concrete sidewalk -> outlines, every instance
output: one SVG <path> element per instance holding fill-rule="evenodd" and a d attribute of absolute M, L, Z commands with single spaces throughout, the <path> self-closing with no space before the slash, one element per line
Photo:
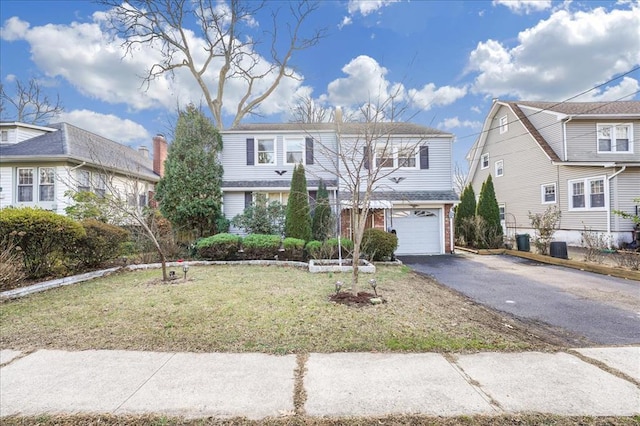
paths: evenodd
<path fill-rule="evenodd" d="M 301 413 L 311 416 L 380 416 L 392 414 L 416 414 L 440 416 L 473 415 L 498 415 L 528 412 L 564 415 L 627 416 L 640 414 L 640 346 L 630 347 L 578 349 L 574 351 L 552 353 L 529 352 L 517 353 L 438 354 L 434 353 L 352 353 L 310 354 L 307 359 L 295 355 L 279 356 L 252 353 L 240 354 L 214 353 L 168 353 L 94 350 L 77 352 L 41 350 L 29 354 L 8 350 L 0 350 L 0 416 L 21 415 L 95 413 L 181 416 L 186 418 L 243 416 L 252 419 L 293 415 L 296 381 L 303 386 L 306 395 Z M 295 375 L 300 362 L 304 362 L 303 374 Z"/>

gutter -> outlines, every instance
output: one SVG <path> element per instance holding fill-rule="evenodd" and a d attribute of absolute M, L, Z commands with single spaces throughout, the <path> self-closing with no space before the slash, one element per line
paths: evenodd
<path fill-rule="evenodd" d="M 608 245 L 611 249 L 611 204 L 610 183 L 613 178 L 625 171 L 627 166 L 625 165 L 619 170 L 608 177 L 608 182 L 606 194 L 607 200 L 607 210 L 606 208 L 607 216 L 607 229 Z"/>

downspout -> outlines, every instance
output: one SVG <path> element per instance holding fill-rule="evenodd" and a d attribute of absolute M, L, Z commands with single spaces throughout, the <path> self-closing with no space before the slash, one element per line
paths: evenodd
<path fill-rule="evenodd" d="M 567 161 L 568 157 L 567 150 L 567 131 L 566 124 L 573 119 L 573 116 L 569 116 L 569 118 L 563 122 L 563 161 Z"/>
<path fill-rule="evenodd" d="M 612 179 L 621 173 L 625 171 L 626 166 L 622 166 L 622 168 L 607 178 L 609 182 L 606 193 L 607 201 L 607 210 L 606 208 L 607 216 L 607 231 L 608 247 L 611 248 L 611 199 L 610 195 L 611 191 L 610 188 Z"/>

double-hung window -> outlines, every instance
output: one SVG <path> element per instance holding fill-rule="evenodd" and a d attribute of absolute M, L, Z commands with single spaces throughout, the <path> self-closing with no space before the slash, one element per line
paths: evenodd
<path fill-rule="evenodd" d="M 39 181 L 39 201 L 45 202 L 49 202 L 54 201 L 55 194 L 54 183 L 55 175 L 54 168 L 48 167 L 44 167 L 39 169 L 40 178 Z"/>
<path fill-rule="evenodd" d="M 409 147 L 405 146 L 399 147 L 394 147 L 390 145 L 376 147 L 376 154 L 375 158 L 377 167 L 382 168 L 416 168 L 417 164 L 417 147 Z"/>
<path fill-rule="evenodd" d="M 542 204 L 549 204 L 556 203 L 556 183 L 549 184 L 545 184 L 541 186 L 541 200 Z"/>
<path fill-rule="evenodd" d="M 507 115 L 500 117 L 499 124 L 500 134 L 506 133 L 508 130 L 508 117 Z"/>
<path fill-rule="evenodd" d="M 77 171 L 76 175 L 77 183 L 77 192 L 87 192 L 91 190 L 91 175 L 90 171 L 81 169 Z"/>
<path fill-rule="evenodd" d="M 275 164 L 276 154 L 276 148 L 274 139 L 257 139 L 257 164 Z"/>
<path fill-rule="evenodd" d="M 496 177 L 500 177 L 504 175 L 504 164 L 503 160 L 497 160 L 495 164 L 495 175 Z"/>
<path fill-rule="evenodd" d="M 486 153 L 481 156 L 481 169 L 487 169 L 489 166 L 489 155 L 490 154 Z"/>
<path fill-rule="evenodd" d="M 285 139 L 284 143 L 285 159 L 285 164 L 296 164 L 303 163 L 305 156 L 305 138 L 294 138 L 292 139 Z"/>
<path fill-rule="evenodd" d="M 606 182 L 605 177 L 593 177 L 595 178 L 590 178 L 574 180 L 569 181 L 569 204 L 570 210 L 595 210 L 604 209 L 606 206 L 606 199 L 605 195 L 606 187 Z"/>
<path fill-rule="evenodd" d="M 17 170 L 18 176 L 18 187 L 17 202 L 33 202 L 34 182 L 34 176 L 33 178 L 34 168 L 20 168 Z"/>
<path fill-rule="evenodd" d="M 633 153 L 633 133 L 632 124 L 597 124 L 597 149 L 598 153 Z"/>

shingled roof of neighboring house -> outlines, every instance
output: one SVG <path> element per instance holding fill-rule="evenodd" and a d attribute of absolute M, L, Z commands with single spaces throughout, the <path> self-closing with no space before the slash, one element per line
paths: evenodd
<path fill-rule="evenodd" d="M 511 104 L 516 104 L 569 115 L 633 115 L 635 114 L 640 115 L 640 101 L 626 101 L 604 102 L 549 102 L 527 101 L 518 101 L 516 102 L 508 102 Z"/>
<path fill-rule="evenodd" d="M 361 135 L 366 133 L 370 133 L 385 135 L 417 135 L 440 136 L 452 137 L 452 134 L 433 128 L 406 122 L 381 122 L 373 123 L 345 122 L 338 125 L 335 123 L 258 123 L 240 124 L 232 128 L 227 130 L 227 132 L 247 132 L 270 131 L 311 132 L 317 131 L 328 132 L 334 132 L 349 135 Z"/>
<path fill-rule="evenodd" d="M 5 161 L 13 159 L 18 160 L 70 160 L 87 163 L 126 174 L 130 174 L 146 178 L 153 181 L 159 180 L 159 176 L 153 172 L 153 161 L 136 150 L 67 123 L 58 123 L 47 126 L 58 130 L 11 145 L 4 145 L 0 155 Z"/>
<path fill-rule="evenodd" d="M 527 130 L 532 136 L 541 148 L 547 155 L 552 161 L 561 161 L 560 157 L 557 154 L 544 138 L 539 132 L 538 130 L 530 121 L 520 108 L 519 109 L 518 103 L 512 102 L 509 105 L 518 118 Z"/>

